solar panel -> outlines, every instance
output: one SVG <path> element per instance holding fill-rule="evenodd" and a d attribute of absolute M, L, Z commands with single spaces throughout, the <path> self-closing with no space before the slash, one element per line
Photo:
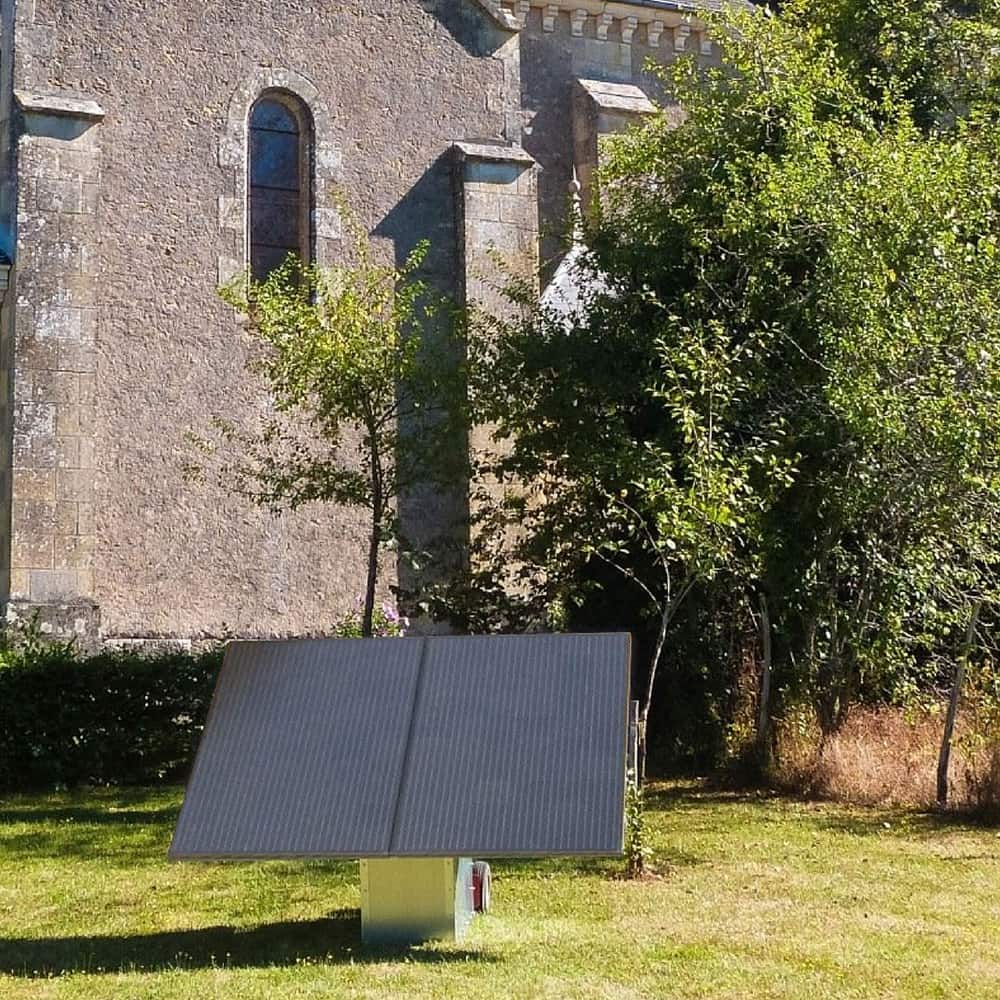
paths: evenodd
<path fill-rule="evenodd" d="M 475 856 L 621 853 L 628 696 L 629 639 L 626 634 L 382 639 L 233 643 L 227 652 L 170 851 L 173 859 L 306 857 Z"/>
<path fill-rule="evenodd" d="M 420 643 L 397 639 L 336 639 L 287 642 L 237 642 L 228 647 L 169 854 L 176 858 L 319 856 L 371 857 L 384 853 L 389 839 L 422 648 Z"/>
<path fill-rule="evenodd" d="M 610 854 L 621 851 L 628 692 L 626 637 L 610 635 L 544 635 L 439 638 L 431 641 L 421 678 L 406 771 L 389 854 L 420 856 L 457 853 L 484 857 L 504 855 Z"/>

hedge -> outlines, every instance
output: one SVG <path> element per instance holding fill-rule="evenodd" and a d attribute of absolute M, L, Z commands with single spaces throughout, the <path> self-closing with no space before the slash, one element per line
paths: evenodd
<path fill-rule="evenodd" d="M 222 648 L 201 654 L 170 652 L 149 656 L 130 651 L 105 652 L 84 658 L 69 646 L 54 645 L 17 652 L 5 651 L 0 662 L 0 791 L 6 792 L 96 784 L 147 784 L 183 778 L 191 765 L 222 659 Z"/>

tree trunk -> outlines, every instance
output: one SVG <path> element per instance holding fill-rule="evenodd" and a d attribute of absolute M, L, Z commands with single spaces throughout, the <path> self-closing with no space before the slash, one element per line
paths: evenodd
<path fill-rule="evenodd" d="M 939 755 L 937 773 L 937 786 L 936 793 L 937 803 L 940 808 L 946 807 L 948 795 L 948 776 L 952 742 L 958 707 L 967 664 L 974 640 L 974 635 L 983 603 L 981 599 L 974 605 L 963 646 L 959 651 Z"/>
<path fill-rule="evenodd" d="M 361 625 L 361 632 L 363 637 L 371 637 L 373 633 L 373 624 L 374 606 L 377 582 L 380 524 L 381 517 L 373 511 L 369 540 L 366 585 Z"/>
<path fill-rule="evenodd" d="M 648 676 L 644 701 L 641 706 L 638 727 L 638 750 L 637 757 L 638 783 L 645 783 L 646 772 L 648 716 L 649 717 L 658 669 L 662 656 L 673 609 L 668 600 L 663 606 L 658 637 Z"/>
<path fill-rule="evenodd" d="M 361 626 L 362 637 L 371 637 L 373 633 L 373 622 L 374 606 L 377 587 L 378 560 L 384 505 L 381 469 L 376 441 L 377 428 L 372 427 L 368 430 L 371 437 L 370 471 L 372 491 L 372 515 L 369 540 L 366 585 Z"/>
<path fill-rule="evenodd" d="M 756 742 L 756 754 L 758 763 L 762 768 L 766 765 L 767 759 L 770 716 L 770 707 L 772 672 L 772 645 L 771 626 L 766 596 L 762 592 L 759 596 L 760 620 L 759 626 L 761 641 L 762 663 L 762 672 L 758 711 Z"/>

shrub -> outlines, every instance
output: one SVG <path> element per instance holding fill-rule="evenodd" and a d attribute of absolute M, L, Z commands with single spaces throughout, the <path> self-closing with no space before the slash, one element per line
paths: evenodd
<path fill-rule="evenodd" d="M 181 778 L 189 768 L 202 728 L 222 658 L 221 648 L 200 654 L 171 651 L 150 656 L 131 651 L 110 651 L 83 657 L 68 644 L 39 645 L 30 643 L 18 649 L 5 648 L 0 659 L 0 792 L 88 784 L 139 784 Z"/>
<path fill-rule="evenodd" d="M 647 865 L 651 852 L 646 840 L 643 791 L 641 786 L 635 780 L 634 772 L 630 771 L 627 778 L 625 805 L 625 839 L 624 848 L 626 877 L 632 879 L 642 878 L 647 873 Z"/>

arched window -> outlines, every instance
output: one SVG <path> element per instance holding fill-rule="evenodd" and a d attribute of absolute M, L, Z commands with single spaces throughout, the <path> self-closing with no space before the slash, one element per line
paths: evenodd
<path fill-rule="evenodd" d="M 292 252 L 304 261 L 311 260 L 311 132 L 309 111 L 299 99 L 285 92 L 270 91 L 264 93 L 251 108 L 249 123 L 249 221 L 248 247 L 251 275 L 254 280 L 262 280 Z"/>

